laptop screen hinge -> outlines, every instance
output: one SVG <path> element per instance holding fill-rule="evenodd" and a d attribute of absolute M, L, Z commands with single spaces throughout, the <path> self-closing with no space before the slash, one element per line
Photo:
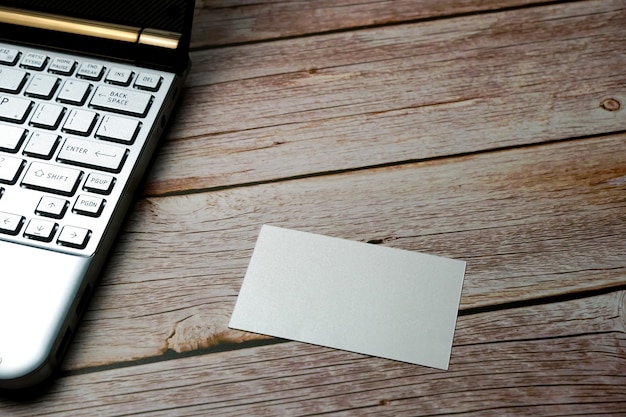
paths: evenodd
<path fill-rule="evenodd" d="M 170 50 L 177 50 L 182 34 L 155 29 L 134 27 L 66 17 L 55 15 L 28 11 L 0 6 L 0 23 L 42 30 L 46 30 L 73 35 L 77 35 L 132 44 L 142 45 Z"/>

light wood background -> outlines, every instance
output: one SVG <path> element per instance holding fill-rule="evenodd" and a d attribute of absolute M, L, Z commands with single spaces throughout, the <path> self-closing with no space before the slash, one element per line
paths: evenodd
<path fill-rule="evenodd" d="M 307 0 L 297 1 L 198 0 L 192 42 L 193 66 L 181 106 L 159 152 L 140 199 L 131 214 L 58 377 L 44 394 L 24 401 L 0 397 L 0 415 L 170 416 L 315 415 L 319 414 L 412 416 L 459 415 L 626 415 L 626 2 L 622 0 L 568 1 Z M 261 224 L 269 224 L 365 242 L 466 260 L 467 268 L 449 372 L 231 330 L 227 326 Z"/>

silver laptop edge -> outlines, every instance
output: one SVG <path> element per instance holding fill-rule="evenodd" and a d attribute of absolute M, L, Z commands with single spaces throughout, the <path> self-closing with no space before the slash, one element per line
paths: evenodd
<path fill-rule="evenodd" d="M 137 140 L 139 146 L 128 145 L 128 162 L 118 174 L 126 179 L 109 199 L 113 201 L 102 221 L 106 223 L 98 226 L 98 238 L 81 250 L 68 247 L 24 239 L 22 235 L 11 236 L 0 233 L 0 389 L 21 389 L 41 382 L 50 376 L 57 367 L 75 331 L 122 224 L 168 120 L 173 112 L 184 82 L 189 63 L 187 59 L 185 64 L 167 72 L 160 68 L 152 70 L 165 74 L 164 89 L 153 94 L 156 102 L 163 102 L 159 107 L 153 106 L 143 120 L 145 129 Z M 121 36 L 120 33 L 134 33 L 134 42 L 146 44 L 153 55 L 155 48 L 176 49 L 181 38 L 177 34 L 156 30 L 140 30 L 112 25 L 108 33 L 102 25 L 87 21 L 74 20 L 75 28 L 57 16 L 25 12 L 0 6 L 0 23 L 28 25 L 43 24 L 47 30 L 59 23 L 73 31 L 97 31 L 100 36 Z M 110 59 L 97 56 L 93 60 L 104 62 Z M 120 65 L 131 66 L 136 64 L 122 60 Z M 72 55 L 71 51 L 64 50 L 56 54 Z M 82 52 L 78 56 L 93 59 Z M 0 196 L 0 213 L 4 196 Z M 25 192 L 18 186 L 15 193 Z M 30 44 L 23 48 L 39 48 Z M 26 165 L 32 161 L 24 156 Z"/>

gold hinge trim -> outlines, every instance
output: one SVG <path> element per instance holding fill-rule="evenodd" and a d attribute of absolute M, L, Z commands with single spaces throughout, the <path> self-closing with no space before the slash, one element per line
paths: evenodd
<path fill-rule="evenodd" d="M 109 24 L 83 19 L 74 19 L 56 15 L 32 12 L 0 6 L 0 23 L 3 23 L 68 33 L 112 40 L 160 47 L 170 49 L 177 49 L 180 38 L 180 34 L 152 29 L 143 29 L 130 26 Z"/>
<path fill-rule="evenodd" d="M 148 28 L 143 30 L 139 37 L 138 43 L 142 45 L 147 45 L 169 49 L 177 49 L 179 44 L 180 38 L 180 34 L 160 30 L 152 29 Z"/>

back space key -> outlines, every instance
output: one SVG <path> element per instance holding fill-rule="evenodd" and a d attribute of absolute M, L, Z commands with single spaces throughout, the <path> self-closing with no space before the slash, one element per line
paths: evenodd
<path fill-rule="evenodd" d="M 97 109 L 104 110 L 129 115 L 144 117 L 147 113 L 152 102 L 152 95 L 147 93 L 127 89 L 105 86 L 99 86 L 93 96 L 90 102 L 90 106 Z"/>

